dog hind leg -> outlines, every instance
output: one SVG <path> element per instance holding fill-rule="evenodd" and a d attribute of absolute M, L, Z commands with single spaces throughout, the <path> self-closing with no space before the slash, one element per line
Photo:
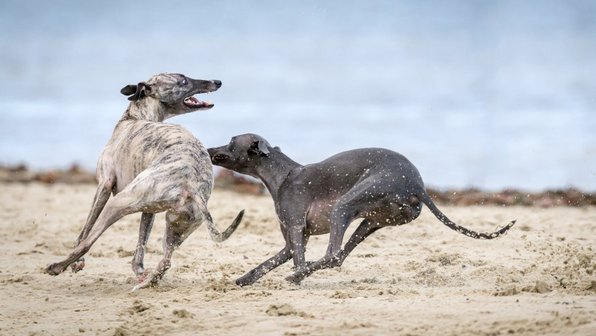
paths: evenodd
<path fill-rule="evenodd" d="M 136 277 L 142 277 L 144 273 L 144 266 L 143 261 L 147 243 L 154 222 L 155 214 L 143 212 L 141 218 L 139 230 L 139 236 L 136 249 L 131 263 L 133 272 L 138 276 Z"/>
<path fill-rule="evenodd" d="M 237 285 L 242 286 L 251 285 L 270 271 L 274 269 L 283 264 L 292 258 L 292 252 L 289 243 L 280 251 L 275 255 L 259 265 L 235 281 Z"/>
<path fill-rule="evenodd" d="M 171 210 L 166 213 L 166 229 L 164 235 L 163 246 L 164 254 L 162 258 L 159 262 L 154 271 L 133 288 L 133 291 L 144 288 L 156 285 L 163 277 L 165 273 L 171 266 L 171 258 L 174 252 L 183 242 L 186 238 L 200 226 L 204 219 L 204 215 L 202 215 L 198 212 L 188 208 L 188 210 L 177 211 Z"/>
<path fill-rule="evenodd" d="M 381 226 L 373 224 L 371 221 L 364 219 L 360 224 L 356 230 L 353 233 L 348 241 L 340 252 L 339 257 L 336 261 L 331 267 L 341 266 L 343 262 L 356 246 L 363 241 L 369 236 L 381 228 Z"/>

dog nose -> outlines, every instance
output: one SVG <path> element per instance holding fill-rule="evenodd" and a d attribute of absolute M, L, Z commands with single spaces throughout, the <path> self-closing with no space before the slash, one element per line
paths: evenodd
<path fill-rule="evenodd" d="M 221 87 L 222 83 L 220 80 L 214 80 L 212 81 L 218 88 Z"/>

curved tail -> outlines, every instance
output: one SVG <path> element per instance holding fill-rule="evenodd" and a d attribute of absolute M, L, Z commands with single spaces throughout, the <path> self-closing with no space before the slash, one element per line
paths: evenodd
<path fill-rule="evenodd" d="M 229 238 L 239 225 L 240 224 L 244 214 L 244 208 L 238 214 L 232 223 L 224 232 L 220 232 L 215 225 L 209 212 L 207 211 L 205 212 L 206 216 L 207 225 L 210 236 L 213 241 L 218 242 L 222 242 Z"/>
<path fill-rule="evenodd" d="M 481 233 L 470 230 L 457 224 L 453 222 L 444 215 L 436 206 L 428 194 L 426 192 L 422 195 L 420 195 L 420 199 L 441 222 L 451 229 L 472 238 L 479 239 L 493 239 L 499 237 L 505 233 L 515 224 L 516 220 L 511 221 L 511 222 L 502 228 L 496 231 L 489 233 Z"/>

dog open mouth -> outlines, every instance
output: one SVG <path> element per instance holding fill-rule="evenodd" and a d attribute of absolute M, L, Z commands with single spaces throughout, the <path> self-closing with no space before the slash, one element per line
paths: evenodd
<path fill-rule="evenodd" d="M 184 103 L 187 107 L 192 108 L 211 108 L 215 105 L 212 102 L 208 101 L 202 101 L 192 96 L 190 96 L 184 99 Z"/>

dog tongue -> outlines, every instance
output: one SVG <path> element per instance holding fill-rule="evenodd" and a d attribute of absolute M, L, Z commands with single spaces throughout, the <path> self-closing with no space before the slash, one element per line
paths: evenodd
<path fill-rule="evenodd" d="M 186 98 L 187 102 L 195 105 L 199 105 L 201 102 L 197 99 L 196 98 L 191 96 L 191 97 Z"/>
<path fill-rule="evenodd" d="M 213 106 L 213 103 L 212 103 L 208 101 L 203 101 L 199 100 L 192 96 L 186 98 L 185 101 L 186 104 L 194 106 L 203 106 L 208 107 Z"/>

